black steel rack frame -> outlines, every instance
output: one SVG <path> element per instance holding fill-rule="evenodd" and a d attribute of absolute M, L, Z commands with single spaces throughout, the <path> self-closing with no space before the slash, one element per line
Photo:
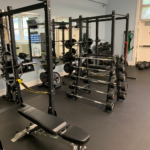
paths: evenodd
<path fill-rule="evenodd" d="M 13 10 L 12 7 L 7 7 L 7 12 L 2 12 L 2 10 L 0 10 L 0 24 L 3 25 L 3 18 L 4 16 L 8 16 L 9 22 L 10 33 L 11 45 L 12 61 L 14 66 L 17 65 L 18 65 L 16 49 L 16 45 L 15 38 L 14 30 L 13 15 L 16 14 L 24 12 L 31 11 L 39 9 L 44 9 L 45 13 L 45 24 L 46 42 L 46 51 L 48 58 L 47 56 L 48 76 L 48 82 L 49 86 L 48 86 L 49 104 L 48 113 L 54 115 L 56 115 L 56 113 L 54 105 L 54 98 L 53 96 L 55 92 L 54 93 L 53 78 L 53 62 L 52 49 L 51 30 L 51 11 L 50 0 L 43 0 L 43 1 L 37 4 L 24 7 L 16 9 Z M 21 96 L 21 92 L 19 84 L 17 81 L 18 77 L 19 79 L 19 74 L 18 69 L 17 67 L 13 67 L 14 69 L 14 75 L 16 88 L 18 96 L 19 104 L 22 105 L 23 105 L 23 101 Z M 3 52 L 6 51 L 5 41 L 4 28 L 0 28 L 1 30 L 1 36 L 2 48 Z M 10 96 L 9 93 L 9 85 L 7 85 L 7 96 Z M 10 77 L 8 75 L 6 72 L 6 79 Z M 10 98 L 12 97 L 8 97 Z"/>
<path fill-rule="evenodd" d="M 82 23 L 85 22 L 86 24 L 86 39 L 90 38 L 89 37 L 89 24 L 91 21 L 96 23 L 96 54 L 98 54 L 98 42 L 99 38 L 98 35 L 99 31 L 98 33 L 99 27 L 99 18 L 107 18 L 108 16 L 108 15 L 104 16 L 90 17 L 86 18 L 82 18 L 81 14 L 78 19 L 72 19 L 70 16 L 69 21 L 69 39 L 71 43 L 72 41 L 72 24 L 73 22 L 77 22 L 79 27 L 79 41 L 82 41 Z M 115 17 L 115 12 L 113 11 L 111 16 L 110 14 L 109 17 L 112 17 L 112 34 L 111 32 L 112 36 L 112 55 L 110 55 L 111 57 L 114 53 L 114 36 L 115 22 L 114 15 Z M 78 61 L 78 68 L 79 68 L 77 72 L 79 74 L 76 76 L 80 76 L 81 72 L 82 64 L 82 59 L 79 58 Z M 79 90 L 78 86 L 79 84 L 80 78 L 76 78 L 76 84 L 75 91 L 75 95 L 78 95 Z M 79 44 L 79 53 L 81 56 L 82 52 L 82 44 Z M 86 63 L 86 67 L 89 68 L 89 62 L 87 58 Z M 89 49 L 89 45 L 87 44 L 86 43 L 86 47 L 87 51 Z M 70 55 L 72 55 L 72 46 L 70 49 Z M 87 69 L 87 78 L 89 78 L 89 72 Z M 89 88 L 90 88 L 90 83 L 86 85 L 88 89 Z M 110 89 L 109 84 L 108 86 L 108 90 L 107 91 L 111 90 Z M 111 79 L 111 75 L 109 78 L 109 82 Z M 90 56 L 91 56 L 91 54 L 87 54 Z M 107 103 L 108 99 L 108 97 L 106 101 Z M 73 63 L 71 62 L 70 62 L 71 64 Z M 76 99 L 78 98 L 76 97 L 75 97 Z M 96 55 L 99 56 L 101 55 Z"/>
<path fill-rule="evenodd" d="M 54 18 L 52 21 L 52 25 L 53 39 L 54 43 L 55 41 L 55 30 L 56 28 L 55 27 L 59 25 L 64 25 L 65 26 L 70 24 L 67 22 L 55 22 Z M 65 51 L 65 31 L 64 33 L 65 29 L 63 27 L 62 29 L 62 43 L 63 51 L 62 55 L 63 53 L 63 57 L 64 59 Z M 53 50 L 55 51 L 55 46 Z"/>
<path fill-rule="evenodd" d="M 79 27 L 79 40 L 82 41 L 82 23 L 85 22 L 86 24 L 86 39 L 90 38 L 89 37 L 89 32 L 88 27 L 89 29 L 89 23 L 93 23 L 92 22 L 96 23 L 96 40 L 95 38 L 96 44 L 96 54 L 87 54 L 87 56 L 96 56 L 101 57 L 105 56 L 106 57 L 110 57 L 114 56 L 114 51 L 115 33 L 115 24 L 116 20 L 121 20 L 125 19 L 126 21 L 126 27 L 125 38 L 125 42 L 124 57 L 126 57 L 126 55 L 127 43 L 126 45 L 128 35 L 129 21 L 129 14 L 123 15 L 114 13 L 116 12 L 114 11 L 112 11 L 112 14 L 100 16 L 90 17 L 82 18 L 82 16 L 78 16 L 80 17 L 76 19 L 69 18 L 69 35 L 70 45 L 72 41 L 72 24 L 73 22 L 77 22 Z M 103 22 L 105 21 L 110 21 L 112 22 L 111 31 L 111 55 L 98 55 L 98 44 L 99 36 L 98 38 L 99 28 L 99 22 Z M 79 90 L 78 86 L 79 84 L 80 78 L 76 78 L 76 84 L 75 91 L 75 95 L 78 95 Z M 82 61 L 79 57 L 78 62 L 78 67 L 79 67 L 78 71 L 78 75 L 79 77 L 81 73 Z M 119 75 L 118 66 L 118 59 L 117 57 L 116 69 L 117 79 Z M 79 44 L 79 53 L 81 56 L 82 52 L 82 44 Z M 117 91 L 120 91 L 119 82 L 119 80 L 117 80 Z M 72 46 L 70 49 L 70 55 L 72 55 Z M 89 68 L 88 59 L 87 62 L 87 66 L 85 67 Z M 110 86 L 108 85 L 107 93 L 110 89 Z M 88 45 L 88 43 L 86 48 L 88 51 L 89 46 Z M 110 76 L 108 81 L 110 82 L 111 78 L 111 76 Z M 117 100 L 119 100 L 119 97 L 117 93 Z M 113 63 L 111 63 L 111 67 L 113 67 Z M 88 79 L 89 75 L 87 72 L 87 77 Z M 108 96 L 106 101 L 107 102 L 108 100 Z M 87 86 L 90 87 L 90 84 Z M 73 63 L 71 62 L 70 62 L 71 64 Z M 115 17 L 118 16 L 120 17 Z M 97 62 L 96 63 L 97 65 Z"/>

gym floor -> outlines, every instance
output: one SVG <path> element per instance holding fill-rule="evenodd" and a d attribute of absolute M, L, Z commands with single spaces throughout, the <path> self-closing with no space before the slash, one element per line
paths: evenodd
<path fill-rule="evenodd" d="M 149 132 L 150 128 L 150 118 L 149 120 L 150 108 L 149 110 L 150 104 L 149 96 L 150 88 L 150 81 L 149 79 L 150 69 L 141 71 L 134 67 L 127 67 L 128 76 L 136 77 L 138 80 L 134 80 L 128 79 L 126 80 L 129 85 L 128 96 L 126 100 L 117 102 L 114 111 L 110 113 L 104 111 L 104 106 L 103 106 L 84 100 L 75 101 L 66 97 L 66 92 L 68 89 L 68 85 L 62 85 L 62 88 L 56 90 L 55 101 L 55 106 L 59 117 L 62 118 L 72 125 L 78 126 L 86 131 L 90 134 L 91 138 L 86 147 L 90 150 L 149 150 L 150 144 L 150 136 Z M 15 131 L 20 131 L 29 125 L 29 121 L 17 113 L 19 107 L 12 103 L 0 98 L 0 139 L 2 142 L 5 150 L 30 150 L 28 149 L 37 150 L 69 150 L 69 148 L 64 144 L 59 143 L 57 140 L 54 142 L 47 138 L 37 137 L 29 135 L 21 139 L 15 143 L 13 143 L 9 140 L 15 135 Z M 48 106 L 48 96 L 29 93 L 23 89 L 22 95 L 24 102 L 41 110 L 47 112 Z M 95 99 L 100 97 L 99 95 L 92 92 L 88 97 Z M 84 91 L 79 94 L 86 97 L 88 94 Z M 65 78 L 64 79 L 68 84 L 71 79 Z M 101 87 L 101 89 L 105 90 L 106 86 Z M 4 109 L 8 108 L 8 110 L 3 113 Z M 39 90 L 38 87 L 37 86 L 33 89 Z M 45 90 L 45 88 L 41 88 L 40 90 Z M 102 98 L 104 100 L 105 97 L 103 95 Z"/>

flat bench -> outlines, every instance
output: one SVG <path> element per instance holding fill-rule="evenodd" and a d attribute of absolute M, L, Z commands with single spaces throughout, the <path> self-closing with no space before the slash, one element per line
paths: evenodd
<path fill-rule="evenodd" d="M 39 110 L 31 106 L 27 105 L 26 106 L 18 110 L 18 113 L 35 124 L 33 128 L 33 126 L 25 129 L 23 132 L 17 133 L 15 137 L 11 140 L 14 142 L 18 140 L 20 138 L 24 136 L 25 135 L 20 135 L 20 133 L 30 133 L 38 127 L 38 129 L 40 128 L 42 129 L 49 134 L 55 136 L 59 136 L 63 139 L 78 146 L 78 147 L 82 147 L 84 145 L 89 141 L 90 137 L 88 133 L 87 133 L 83 130 L 75 126 L 69 127 L 67 123 L 67 122 L 60 118 L 46 113 Z"/>

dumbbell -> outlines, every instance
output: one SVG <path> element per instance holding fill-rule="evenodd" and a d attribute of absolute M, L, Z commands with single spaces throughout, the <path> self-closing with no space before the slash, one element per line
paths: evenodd
<path fill-rule="evenodd" d="M 119 64 L 119 71 L 122 71 L 120 72 L 125 73 L 125 68 L 124 64 Z"/>
<path fill-rule="evenodd" d="M 127 97 L 127 93 L 123 92 L 120 92 L 118 93 L 119 99 L 125 100 Z"/>
<path fill-rule="evenodd" d="M 119 79 L 121 82 L 125 82 L 126 77 L 124 73 L 120 72 L 119 73 Z"/>

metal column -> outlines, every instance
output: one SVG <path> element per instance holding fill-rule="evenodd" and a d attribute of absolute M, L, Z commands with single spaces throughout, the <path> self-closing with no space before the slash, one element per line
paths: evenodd
<path fill-rule="evenodd" d="M 98 17 L 96 20 L 96 54 L 98 54 L 98 44 L 99 36 L 98 38 L 99 30 L 99 26 Z"/>
<path fill-rule="evenodd" d="M 31 40 L 30 27 L 28 24 L 28 34 L 29 46 L 30 57 L 30 61 L 33 61 L 32 55 L 32 51 Z"/>
<path fill-rule="evenodd" d="M 126 17 L 126 24 L 125 37 L 125 46 L 124 51 L 125 63 L 126 61 L 127 57 L 126 59 L 127 55 L 126 57 L 126 52 L 128 49 L 127 44 L 128 40 L 128 36 L 129 24 L 129 14 L 127 14 Z"/>
<path fill-rule="evenodd" d="M 62 29 L 62 40 L 63 52 L 63 58 L 64 60 L 65 50 L 65 40 L 64 42 L 65 38 L 65 34 L 64 30 L 66 29 Z"/>
<path fill-rule="evenodd" d="M 52 23 L 52 30 L 53 34 L 52 32 L 53 37 L 53 41 L 55 46 L 55 22 L 53 18 Z M 53 52 L 55 56 L 56 59 L 56 54 L 55 47 L 54 45 Z"/>
<path fill-rule="evenodd" d="M 16 50 L 16 44 L 15 39 L 14 28 L 13 15 L 11 14 L 8 15 L 9 23 L 10 33 L 11 41 L 11 45 L 12 59 L 13 65 L 18 65 L 18 62 Z M 15 88 L 16 92 L 16 95 L 17 99 L 16 99 L 19 104 L 22 104 L 23 102 L 22 100 L 20 87 L 19 82 L 18 84 L 17 79 L 19 79 L 19 73 L 18 68 L 15 67 L 14 70 L 14 74 L 16 89 Z M 10 7 L 7 7 L 8 12 L 12 10 L 12 7 L 8 6 Z"/>
<path fill-rule="evenodd" d="M 55 94 L 53 83 L 53 62 L 52 47 L 51 32 L 51 13 L 50 0 L 46 0 L 44 3 L 45 7 L 44 6 L 45 12 L 45 25 L 46 41 L 46 46 L 47 60 L 47 64 L 48 80 L 48 85 L 49 83 L 48 87 L 49 103 L 48 113 L 53 115 L 57 115 L 56 114 L 54 103 L 54 99 L 53 95 Z"/>
<path fill-rule="evenodd" d="M 2 53 L 6 52 L 7 48 L 6 47 L 6 43 L 4 31 L 4 28 L 0 28 L 1 38 L 1 39 Z M 6 98 L 10 100 L 12 98 L 11 94 L 10 90 L 11 92 L 10 85 L 7 84 L 7 81 L 6 83 L 7 90 L 6 94 Z M 5 76 L 6 80 L 9 80 L 9 74 L 6 70 Z M 3 17 L 0 17 L 0 24 L 3 25 L 4 25 Z M 1 10 L 0 10 L 1 13 L 3 11 Z M 4 65 L 6 65 L 5 63 Z"/>
<path fill-rule="evenodd" d="M 114 50 L 115 36 L 115 19 L 116 21 L 115 16 L 115 11 L 112 11 L 112 22 L 111 35 L 111 55 L 114 55 Z"/>
<path fill-rule="evenodd" d="M 79 41 L 82 41 L 82 21 L 81 20 L 82 16 L 79 16 Z M 82 53 L 82 44 L 80 44 L 79 47 L 79 57 Z"/>

